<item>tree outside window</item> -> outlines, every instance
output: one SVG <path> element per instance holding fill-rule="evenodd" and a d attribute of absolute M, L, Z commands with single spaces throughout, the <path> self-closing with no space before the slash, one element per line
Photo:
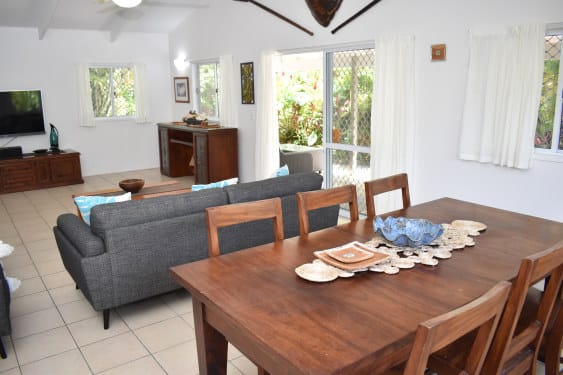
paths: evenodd
<path fill-rule="evenodd" d="M 135 94 L 135 76 L 133 67 L 123 66 L 111 66 L 109 67 L 93 67 L 89 69 L 93 108 L 95 118 L 131 117 L 136 114 Z"/>

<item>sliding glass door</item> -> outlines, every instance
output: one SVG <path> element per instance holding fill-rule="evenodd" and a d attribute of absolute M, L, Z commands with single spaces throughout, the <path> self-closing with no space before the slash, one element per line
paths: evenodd
<path fill-rule="evenodd" d="M 363 182 L 370 179 L 370 147 L 371 109 L 373 85 L 374 48 L 358 49 L 325 52 L 325 105 L 324 148 L 325 146 L 326 166 L 325 183 L 327 187 L 335 187 L 350 184 L 356 185 L 358 194 L 360 212 L 365 213 L 365 198 Z"/>

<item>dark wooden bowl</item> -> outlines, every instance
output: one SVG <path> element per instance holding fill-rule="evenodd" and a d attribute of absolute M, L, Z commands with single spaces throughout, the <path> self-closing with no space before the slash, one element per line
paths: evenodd
<path fill-rule="evenodd" d="M 127 192 L 136 193 L 141 190 L 141 189 L 144 185 L 145 181 L 142 179 L 127 179 L 119 182 L 119 184 L 120 188 Z"/>

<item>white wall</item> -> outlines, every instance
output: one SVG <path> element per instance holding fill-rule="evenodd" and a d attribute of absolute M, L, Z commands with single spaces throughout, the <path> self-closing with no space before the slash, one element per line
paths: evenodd
<path fill-rule="evenodd" d="M 255 61 L 255 77 L 260 68 L 259 59 L 261 51 L 270 49 L 287 50 L 370 41 L 377 35 L 384 34 L 408 33 L 416 36 L 417 143 L 416 148 L 416 169 L 410 177 L 412 200 L 416 203 L 447 196 L 563 221 L 563 199 L 559 188 L 563 185 L 563 164 L 536 160 L 533 169 L 523 171 L 458 160 L 457 154 L 468 60 L 468 31 L 471 27 L 504 24 L 517 24 L 538 22 L 553 23 L 563 21 L 563 2 L 559 0 L 426 0 L 392 0 L 383 1 L 334 35 L 330 31 L 362 7 L 366 2 L 344 1 L 328 29 L 317 25 L 303 0 L 262 0 L 261 3 L 289 17 L 315 33 L 313 38 L 249 3 L 220 0 L 211 0 L 211 7 L 198 12 L 169 36 L 171 59 L 181 52 L 193 60 L 217 57 L 224 54 L 232 54 L 236 64 L 247 61 Z M 239 144 L 240 178 L 246 181 L 254 179 L 255 105 L 239 105 Z M 447 43 L 447 62 L 430 63 L 430 44 Z M 173 108 L 174 117 L 180 119 L 184 108 Z M 256 102 L 260 101 L 260 93 L 256 92 Z"/>
<path fill-rule="evenodd" d="M 17 137 L 8 146 L 20 145 L 25 153 L 36 149 L 49 147 L 49 123 L 53 123 L 59 130 L 59 147 L 63 149 L 69 148 L 81 152 L 82 171 L 85 176 L 97 174 L 158 167 L 159 163 L 156 121 L 171 121 L 172 84 L 170 78 L 168 39 L 167 34 L 140 34 L 122 33 L 115 42 L 110 42 L 108 33 L 88 31 L 49 29 L 42 41 L 38 39 L 37 29 L 27 28 L 0 28 L 0 90 L 38 88 L 42 90 L 47 127 L 45 135 Z M 155 122 L 150 124 L 137 124 L 131 121 L 111 121 L 100 123 L 94 128 L 78 127 L 77 94 L 74 65 L 80 63 L 125 63 L 138 62 L 146 64 L 149 89 L 151 93 L 151 109 Z M 0 146 L 5 144 L 11 138 L 0 138 Z"/>

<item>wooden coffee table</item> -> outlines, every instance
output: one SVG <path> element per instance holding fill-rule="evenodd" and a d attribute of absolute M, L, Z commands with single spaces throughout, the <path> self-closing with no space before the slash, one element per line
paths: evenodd
<path fill-rule="evenodd" d="M 191 185 L 174 180 L 145 184 L 143 188 L 139 192 L 132 194 L 131 199 L 133 200 L 137 200 L 167 195 L 174 195 L 191 192 Z M 80 193 L 71 195 L 74 198 L 80 196 L 113 196 L 120 195 L 125 193 L 121 188 L 111 188 L 102 190 Z M 79 210 L 77 210 L 79 218 L 81 216 Z"/>

